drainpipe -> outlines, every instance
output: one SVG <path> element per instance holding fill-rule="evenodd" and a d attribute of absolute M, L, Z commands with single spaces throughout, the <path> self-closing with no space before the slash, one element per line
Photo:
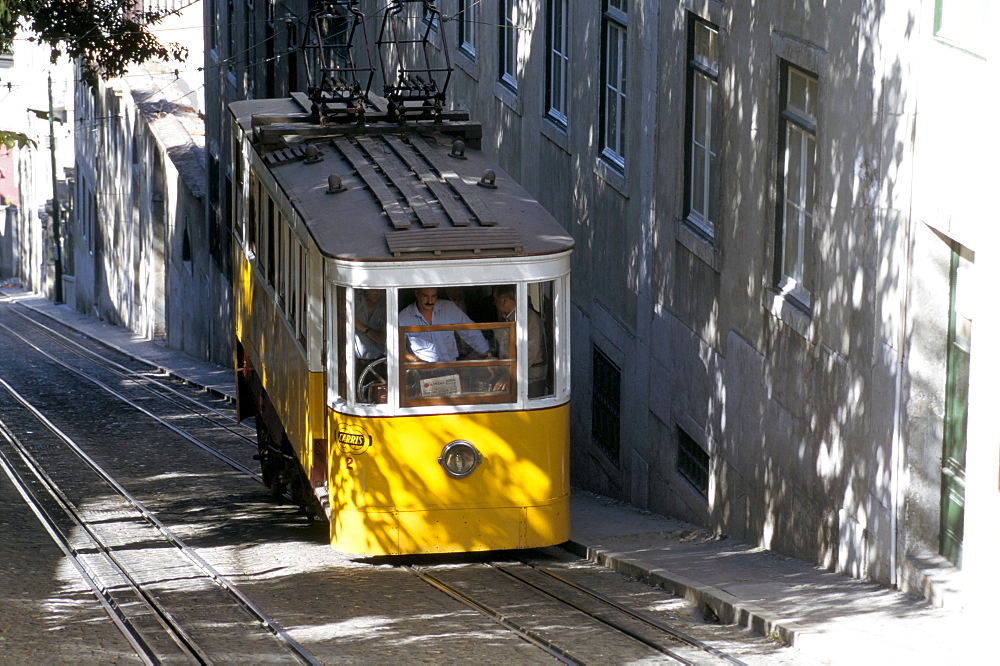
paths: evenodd
<path fill-rule="evenodd" d="M 63 303 L 62 272 L 60 217 L 60 211 L 58 193 L 58 184 L 56 150 L 56 141 L 54 129 L 54 111 L 51 70 L 48 75 L 48 118 L 50 134 L 50 148 L 52 179 L 52 201 L 53 231 L 55 280 L 54 289 L 54 303 Z"/>

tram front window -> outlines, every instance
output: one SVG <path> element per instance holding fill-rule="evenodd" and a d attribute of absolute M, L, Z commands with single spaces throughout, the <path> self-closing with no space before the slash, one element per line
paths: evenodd
<path fill-rule="evenodd" d="M 347 345 L 338 345 L 341 350 L 353 348 L 354 403 L 358 405 L 387 404 L 390 394 L 397 394 L 400 407 L 448 405 L 505 404 L 554 396 L 553 311 L 554 281 L 523 284 L 496 284 L 399 289 L 397 314 L 385 312 L 391 295 L 387 289 L 354 288 L 352 303 L 352 317 L 341 316 L 342 325 L 349 327 Z M 399 334 L 396 340 L 386 340 L 386 332 Z"/>
<path fill-rule="evenodd" d="M 433 287 L 422 287 L 412 291 L 412 301 L 399 312 L 401 391 L 401 401 L 404 406 L 436 404 L 477 404 L 511 402 L 516 398 L 516 355 L 511 354 L 504 360 L 496 358 L 495 345 L 501 331 L 511 340 L 512 325 L 508 323 L 476 323 L 469 314 L 470 307 L 475 314 L 483 302 L 489 303 L 489 288 L 452 288 L 447 291 Z M 485 314 L 485 318 L 494 319 L 495 315 Z"/>

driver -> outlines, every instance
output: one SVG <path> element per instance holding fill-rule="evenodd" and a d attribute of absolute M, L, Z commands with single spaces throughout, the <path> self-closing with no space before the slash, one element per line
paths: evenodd
<path fill-rule="evenodd" d="M 404 352 L 403 356 L 407 361 L 442 362 L 455 361 L 458 357 L 458 348 L 456 334 L 478 354 L 486 356 L 490 346 L 480 330 L 462 330 L 460 331 L 438 331 L 412 332 L 406 334 L 409 350 Z M 415 291 L 416 301 L 399 312 L 399 326 L 420 326 L 466 324 L 474 322 L 452 301 L 438 299 L 438 289 L 434 287 L 423 287 Z"/>

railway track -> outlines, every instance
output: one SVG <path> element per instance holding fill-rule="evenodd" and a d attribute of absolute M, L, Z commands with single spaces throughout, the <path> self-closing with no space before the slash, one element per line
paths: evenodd
<path fill-rule="evenodd" d="M 131 368 L 108 357 L 107 350 L 99 342 L 88 347 L 17 309 L 10 309 L 29 329 L 16 330 L 7 324 L 0 324 L 0 331 L 21 341 L 54 363 L 97 387 L 156 421 L 233 468 L 263 484 L 263 480 L 252 467 L 252 456 L 257 450 L 255 430 L 237 422 L 231 413 L 226 413 L 217 399 L 212 405 L 207 394 L 201 396 L 178 380 L 171 380 L 151 367 Z M 242 450 L 234 445 L 246 445 Z M 158 401 L 154 406 L 151 399 Z"/>
<path fill-rule="evenodd" d="M 474 566 L 438 569 L 430 567 L 407 565 L 407 569 L 430 585 L 506 627 L 562 663 L 575 665 L 595 662 L 614 663 L 641 661 L 687 664 L 744 664 L 740 660 L 643 611 L 636 609 L 573 579 L 565 570 L 560 572 L 537 562 L 519 559 L 508 562 L 489 562 Z"/>
<path fill-rule="evenodd" d="M 107 609 L 109 615 L 144 662 L 154 664 L 180 659 L 192 663 L 211 663 L 243 653 L 249 660 L 265 655 L 311 664 L 319 663 L 251 600 L 162 523 L 82 447 L 4 380 L 0 380 L 0 466 L 50 535 Z"/>
<path fill-rule="evenodd" d="M 147 363 L 121 354 L 119 362 L 110 357 L 111 350 L 106 344 L 74 332 L 57 330 L 54 326 L 64 329 L 64 325 L 51 322 L 47 316 L 33 311 L 18 302 L 7 311 L 30 326 L 30 330 L 41 335 L 60 350 L 67 352 L 84 363 L 83 371 L 89 365 L 119 379 L 127 381 L 151 394 L 174 404 L 179 408 L 212 424 L 228 431 L 256 447 L 254 428 L 238 423 L 226 398 L 210 396 L 203 388 L 191 386 L 187 382 L 173 378 L 167 372 L 154 368 Z M 68 368 L 68 362 L 64 356 L 59 358 Z M 133 368 L 124 364 L 131 363 Z"/>

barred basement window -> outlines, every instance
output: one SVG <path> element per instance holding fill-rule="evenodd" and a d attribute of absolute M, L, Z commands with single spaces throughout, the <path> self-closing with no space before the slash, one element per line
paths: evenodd
<path fill-rule="evenodd" d="M 678 428 L 678 455 L 677 468 L 680 475 L 690 482 L 699 493 L 706 497 L 708 492 L 709 466 L 709 455 L 682 429 Z"/>
<path fill-rule="evenodd" d="M 592 437 L 594 442 L 603 449 L 617 465 L 619 459 L 620 439 L 620 397 L 621 375 L 620 369 L 602 352 L 595 346 L 593 350 L 593 387 L 592 410 Z"/>

